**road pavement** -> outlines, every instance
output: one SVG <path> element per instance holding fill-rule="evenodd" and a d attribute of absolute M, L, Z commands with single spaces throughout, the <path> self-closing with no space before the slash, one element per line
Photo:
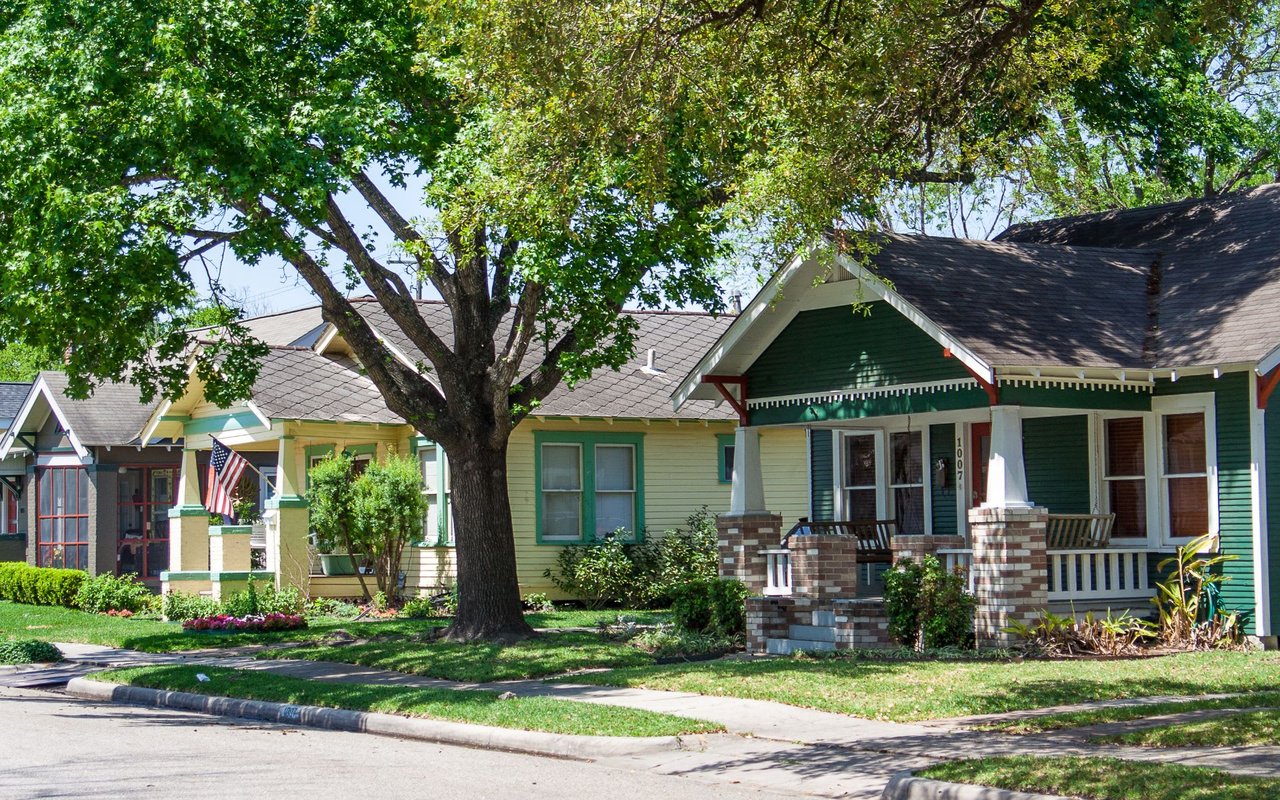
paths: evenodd
<path fill-rule="evenodd" d="M 451 798 L 485 799 L 552 798 L 559 800 L 648 800 L 774 800 L 791 795 L 720 783 L 711 775 L 705 780 L 619 766 L 468 749 L 357 734 L 244 722 L 168 710 L 90 703 L 47 692 L 0 688 L 0 798 L 180 798 L 184 800 L 235 798 L 334 800 L 369 797 L 446 799 Z"/>

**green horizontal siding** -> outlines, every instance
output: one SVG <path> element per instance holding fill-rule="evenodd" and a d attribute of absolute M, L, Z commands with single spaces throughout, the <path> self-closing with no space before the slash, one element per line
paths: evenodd
<path fill-rule="evenodd" d="M 859 387 L 887 386 L 969 377 L 959 360 L 944 358 L 942 347 L 913 323 L 883 302 L 867 303 L 867 314 L 848 305 L 800 312 L 747 371 L 749 391 L 755 398 Z"/>
<path fill-rule="evenodd" d="M 955 424 L 934 424 L 929 427 L 930 446 L 929 461 L 926 467 L 931 483 L 932 531 L 935 535 L 952 535 L 960 533 L 956 513 L 955 446 Z M 935 474 L 933 466 L 940 459 L 945 459 L 948 465 L 947 486 L 941 487 L 932 479 Z"/>
<path fill-rule="evenodd" d="M 1089 464 L 1088 417 L 1084 415 L 1032 418 L 1023 420 L 1024 457 L 1028 491 L 1031 501 L 1053 513 L 1091 513 L 1091 502 Z"/>
<path fill-rule="evenodd" d="M 811 518 L 816 521 L 828 521 L 834 519 L 834 438 L 832 430 L 822 429 L 811 429 L 809 438 L 810 446 Z"/>
<path fill-rule="evenodd" d="M 999 389 L 1001 403 L 1015 405 L 1057 408 L 1138 411 L 1151 411 L 1151 393 L 1146 391 L 1107 389 L 1003 385 Z"/>
<path fill-rule="evenodd" d="M 1255 632 L 1255 587 L 1253 567 L 1250 418 L 1250 395 L 1247 372 L 1226 373 L 1217 379 L 1207 376 L 1185 377 L 1176 382 L 1157 382 L 1157 396 L 1210 392 L 1215 393 L 1219 511 L 1221 548 L 1224 553 L 1236 555 L 1237 559 L 1223 565 L 1224 574 L 1230 579 L 1221 585 L 1224 608 L 1248 613 L 1250 633 Z"/>
<path fill-rule="evenodd" d="M 1270 604 L 1272 624 L 1271 635 L 1276 635 L 1280 627 L 1280 396 L 1270 404 L 1265 414 L 1265 432 L 1267 488 L 1266 486 L 1268 531 L 1267 539 L 1270 571 Z"/>

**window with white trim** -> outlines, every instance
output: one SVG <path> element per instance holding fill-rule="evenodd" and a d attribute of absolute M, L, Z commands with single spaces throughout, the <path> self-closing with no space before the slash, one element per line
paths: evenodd
<path fill-rule="evenodd" d="M 841 474 L 842 506 L 842 516 L 849 520 L 873 520 L 879 518 L 879 473 L 877 453 L 877 432 L 847 432 L 843 437 L 843 453 Z"/>
<path fill-rule="evenodd" d="M 583 495 L 582 474 L 582 445 L 570 443 L 543 443 L 541 447 L 540 487 L 542 503 L 541 528 L 541 538 L 546 541 L 580 541 L 582 537 L 582 499 Z"/>
<path fill-rule="evenodd" d="M 895 519 L 899 532 L 906 534 L 926 534 L 932 529 L 928 519 L 930 512 L 925 454 L 928 446 L 923 430 L 880 430 L 848 431 L 842 432 L 837 479 L 839 494 L 837 514 L 841 519 L 862 521 L 881 519 Z"/>
<path fill-rule="evenodd" d="M 643 434 L 535 432 L 538 511 L 537 540 L 546 543 L 572 543 L 597 541 L 620 534 L 628 541 L 637 541 L 643 535 Z"/>
<path fill-rule="evenodd" d="M 920 430 L 889 433 L 891 470 L 890 475 L 890 498 L 898 532 L 904 534 L 924 534 L 926 530 L 925 521 L 925 483 L 923 449 L 923 438 Z"/>
<path fill-rule="evenodd" d="M 1112 534 L 1114 538 L 1148 538 L 1147 482 L 1145 436 L 1145 419 L 1141 416 L 1108 418 L 1103 420 L 1105 453 L 1102 476 L 1105 487 L 1106 510 L 1116 515 Z"/>
<path fill-rule="evenodd" d="M 1210 531 L 1210 510 L 1209 506 L 1210 480 L 1206 413 L 1202 411 L 1194 412 L 1168 413 L 1160 415 L 1160 496 L 1168 539 L 1180 539 L 1200 536 Z"/>
<path fill-rule="evenodd" d="M 454 543 L 453 519 L 449 509 L 450 495 L 450 483 L 446 456 L 442 449 L 433 444 L 426 444 L 419 447 L 418 452 L 422 481 L 422 490 L 426 511 L 423 518 L 423 542 L 429 545 L 445 545 Z"/>

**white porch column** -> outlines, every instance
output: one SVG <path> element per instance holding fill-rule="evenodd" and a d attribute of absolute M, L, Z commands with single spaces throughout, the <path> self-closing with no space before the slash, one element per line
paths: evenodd
<path fill-rule="evenodd" d="M 998 405 L 991 407 L 991 440 L 986 493 L 986 501 L 981 505 L 985 508 L 1026 509 L 1034 507 L 1028 497 L 1023 451 L 1020 406 Z"/>
<path fill-rule="evenodd" d="M 734 455 L 731 496 L 729 513 L 733 515 L 758 514 L 767 514 L 764 494 L 761 461 L 759 431 L 755 428 L 739 426 L 735 432 Z"/>

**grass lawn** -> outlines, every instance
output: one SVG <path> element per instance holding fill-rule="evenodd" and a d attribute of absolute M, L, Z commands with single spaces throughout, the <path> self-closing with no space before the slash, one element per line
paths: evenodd
<path fill-rule="evenodd" d="M 202 666 L 151 666 L 108 671 L 89 676 L 96 680 L 127 685 L 256 700 L 395 714 L 499 727 L 582 735 L 643 737 L 718 732 L 724 729 L 715 723 L 634 709 L 538 697 L 499 700 L 496 693 L 321 682 L 249 671 Z M 200 683 L 195 674 L 202 673 L 212 680 Z"/>
<path fill-rule="evenodd" d="M 1214 769 L 1158 763 L 1132 762 L 1106 758 L 1083 758 L 1015 756 L 969 760 L 942 764 L 917 773 L 923 777 L 952 782 L 974 784 L 1016 791 L 1045 793 L 1097 800 L 1205 800 L 1227 798 L 1234 800 L 1260 800 L 1280 796 L 1280 780 L 1239 777 Z"/>
<path fill-rule="evenodd" d="M 542 677 L 584 668 L 618 668 L 652 664 L 653 660 L 649 654 L 624 642 L 610 641 L 595 633 L 581 632 L 553 632 L 511 645 L 485 644 L 461 644 L 395 639 L 343 646 L 302 646 L 267 652 L 262 657 L 343 662 L 456 681 L 481 682 Z"/>
<path fill-rule="evenodd" d="M 1190 711 L 1220 709 L 1280 707 L 1280 692 L 1273 691 L 1251 692 L 1237 697 L 1176 702 L 1163 702 L 1137 706 L 1102 708 L 1048 715 L 1020 720 L 1001 721 L 974 726 L 975 730 L 1022 734 L 1034 733 L 1089 726 L 1113 722 L 1119 722 Z"/>
<path fill-rule="evenodd" d="M 1280 745 L 1280 709 L 1266 709 L 1198 721 L 1164 726 L 1115 735 L 1094 737 L 1091 742 L 1101 744 L 1115 743 L 1148 747 L 1199 747 Z"/>
<path fill-rule="evenodd" d="M 786 658 L 725 661 L 622 669 L 571 678 L 577 682 L 679 691 L 767 700 L 875 719 L 911 721 L 1004 712 L 1091 701 L 1159 695 L 1194 695 L 1272 689 L 1280 683 L 1280 654 L 1211 652 L 1132 660 L 1001 661 L 884 661 L 847 658 L 817 659 Z"/>

